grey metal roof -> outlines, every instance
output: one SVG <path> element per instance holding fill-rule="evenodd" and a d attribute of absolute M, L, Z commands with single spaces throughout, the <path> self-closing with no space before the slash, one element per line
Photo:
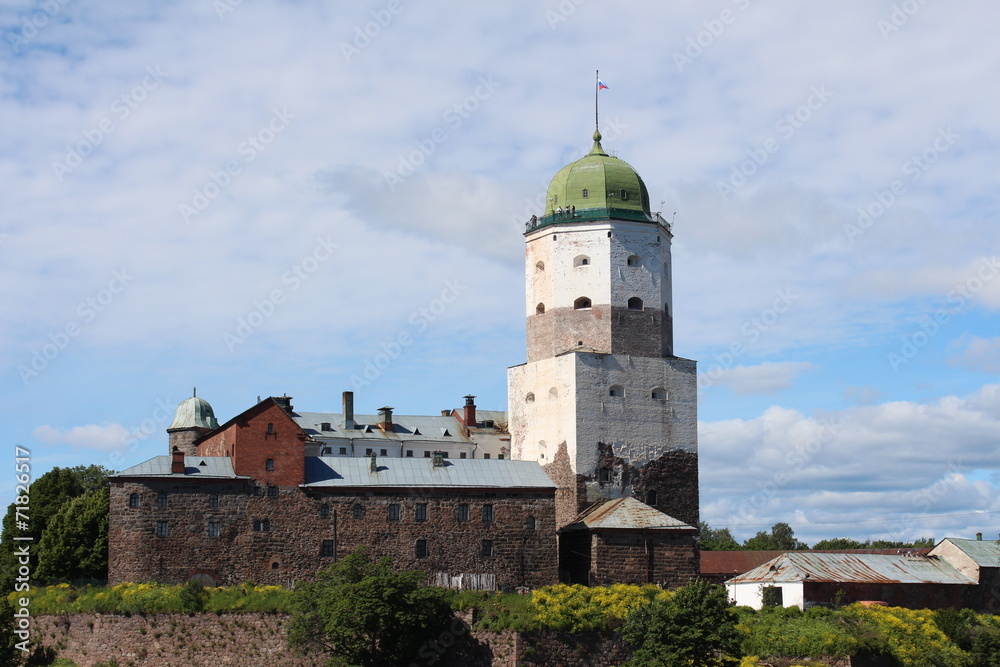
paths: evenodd
<path fill-rule="evenodd" d="M 319 457 L 306 457 L 305 478 L 307 487 L 428 487 L 525 488 L 552 489 L 556 487 L 537 462 L 529 461 L 465 459 L 446 460 L 444 466 L 434 467 L 430 458 L 376 458 L 377 473 L 371 472 L 371 458 Z"/>
<path fill-rule="evenodd" d="M 967 555 L 981 567 L 991 567 L 996 568 L 1000 567 L 1000 541 L 967 539 L 951 538 L 944 538 L 949 542 L 953 544 Z"/>
<path fill-rule="evenodd" d="M 804 552 L 788 552 L 746 573 L 729 580 L 727 584 L 810 581 L 816 582 L 863 583 L 878 583 L 891 584 L 914 583 L 956 584 L 974 585 L 978 582 L 962 574 L 950 564 L 935 557 L 897 555 L 827 553 Z"/>
<path fill-rule="evenodd" d="M 695 530 L 695 528 L 631 497 L 612 499 L 597 503 L 586 509 L 571 523 L 563 530 L 592 529 L 672 530 L 682 529 Z"/>
<path fill-rule="evenodd" d="M 387 433 L 377 426 L 381 419 L 375 415 L 355 415 L 355 429 L 343 429 L 344 415 L 339 413 L 296 412 L 291 416 L 300 427 L 310 436 L 314 438 L 361 439 L 387 442 L 416 441 L 426 441 L 430 443 L 471 443 L 457 419 L 451 416 L 431 416 L 393 415 L 393 430 Z M 324 423 L 330 424 L 330 431 L 321 430 Z"/>
<path fill-rule="evenodd" d="M 195 428 L 216 429 L 219 425 L 211 406 L 205 399 L 194 396 L 183 401 L 176 410 L 174 418 L 168 429 Z"/>
<path fill-rule="evenodd" d="M 175 477 L 179 478 L 185 476 L 203 478 L 234 478 L 249 479 L 248 477 L 235 474 L 230 457 L 199 457 L 185 456 L 185 475 L 171 473 L 172 457 L 168 455 L 158 456 L 120 472 L 110 477 Z"/>

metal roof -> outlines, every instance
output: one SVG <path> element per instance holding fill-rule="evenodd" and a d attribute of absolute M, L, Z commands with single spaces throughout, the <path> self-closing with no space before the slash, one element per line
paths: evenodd
<path fill-rule="evenodd" d="M 168 429 L 198 428 L 213 429 L 218 428 L 219 424 L 209 403 L 201 398 L 194 396 L 183 401 L 176 409 L 174 418 Z"/>
<path fill-rule="evenodd" d="M 744 574 L 729 580 L 727 584 L 812 581 L 817 582 L 900 584 L 907 583 L 922 583 L 974 585 L 978 582 L 962 574 L 947 562 L 926 556 L 799 552 L 788 552 Z"/>
<path fill-rule="evenodd" d="M 460 423 L 453 416 L 428 416 L 392 415 L 393 429 L 387 433 L 376 425 L 382 420 L 378 416 L 355 414 L 355 429 L 344 429 L 344 414 L 335 413 L 296 412 L 291 416 L 310 437 L 317 439 L 359 439 L 398 443 L 402 441 L 424 441 L 445 445 L 449 443 L 471 443 Z M 324 423 L 329 424 L 330 430 L 321 430 Z"/>
<path fill-rule="evenodd" d="M 555 485 L 538 463 L 531 461 L 465 459 L 445 460 L 443 467 L 434 467 L 432 458 L 376 458 L 377 472 L 371 472 L 371 458 L 319 457 L 306 457 L 305 475 L 307 487 L 407 487 L 522 488 L 555 489 Z"/>
<path fill-rule="evenodd" d="M 713 551 L 701 550 L 700 555 L 700 570 L 703 575 L 724 575 L 735 576 L 745 573 L 787 552 L 783 550 L 763 550 Z M 823 550 L 802 550 L 803 553 L 839 553 L 862 554 L 899 555 L 927 555 L 931 550 L 927 548 L 894 548 L 892 549 L 845 549 Z"/>
<path fill-rule="evenodd" d="M 230 457 L 219 457 L 207 456 L 203 457 L 185 456 L 185 474 L 171 473 L 172 457 L 168 455 L 158 456 L 120 472 L 110 477 L 168 477 L 229 478 L 250 479 L 245 476 L 236 475 Z"/>
<path fill-rule="evenodd" d="M 606 500 L 595 504 L 583 511 L 573 522 L 566 526 L 563 530 L 605 529 L 657 530 L 697 529 L 630 497 Z"/>
<path fill-rule="evenodd" d="M 995 568 L 1000 567 L 1000 541 L 968 539 L 950 538 L 946 538 L 942 541 L 947 541 L 951 543 L 967 555 L 981 567 L 991 567 Z"/>

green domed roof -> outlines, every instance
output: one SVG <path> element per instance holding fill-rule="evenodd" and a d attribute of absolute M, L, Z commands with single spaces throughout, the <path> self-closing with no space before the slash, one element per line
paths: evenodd
<path fill-rule="evenodd" d="M 599 131 L 595 131 L 593 148 L 586 156 L 562 168 L 552 179 L 547 192 L 546 217 L 553 214 L 561 206 L 563 210 L 575 206 L 578 214 L 593 209 L 603 209 L 608 217 L 619 217 L 622 213 L 626 218 L 649 220 L 650 212 L 648 191 L 640 176 L 629 164 L 606 153 L 600 143 L 601 137 Z"/>
<path fill-rule="evenodd" d="M 182 402 L 176 410 L 174 419 L 167 430 L 193 428 L 214 429 L 219 426 L 211 405 L 203 399 L 194 396 Z"/>

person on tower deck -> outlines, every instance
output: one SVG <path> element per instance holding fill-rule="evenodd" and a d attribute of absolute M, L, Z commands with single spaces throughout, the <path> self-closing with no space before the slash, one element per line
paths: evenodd
<path fill-rule="evenodd" d="M 560 217 L 562 216 L 563 212 L 563 208 L 560 206 L 559 206 L 556 211 L 557 216 Z"/>

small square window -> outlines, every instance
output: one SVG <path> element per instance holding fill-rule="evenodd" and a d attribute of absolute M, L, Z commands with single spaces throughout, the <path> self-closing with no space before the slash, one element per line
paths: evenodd
<path fill-rule="evenodd" d="M 489 522 L 493 521 L 493 505 L 487 504 L 482 506 L 482 520 L 485 522 Z"/>
<path fill-rule="evenodd" d="M 369 448 L 366 448 L 365 453 L 366 456 L 371 456 L 373 453 L 373 449 Z"/>
<path fill-rule="evenodd" d="M 212 494 L 209 496 L 209 500 L 208 504 L 210 508 L 217 508 L 219 503 L 218 494 Z"/>
<path fill-rule="evenodd" d="M 413 455 L 413 451 L 411 450 L 407 450 L 406 453 L 406 457 L 412 457 Z"/>
<path fill-rule="evenodd" d="M 388 507 L 388 521 L 394 522 L 395 521 L 399 521 L 400 515 L 399 510 L 400 506 L 397 504 L 390 504 Z"/>
<path fill-rule="evenodd" d="M 268 519 L 263 519 L 261 520 L 254 520 L 253 525 L 253 530 L 256 532 L 270 532 L 270 523 Z"/>
<path fill-rule="evenodd" d="M 467 453 L 465 452 L 461 452 L 460 455 L 460 459 L 466 459 L 467 457 Z"/>
<path fill-rule="evenodd" d="M 415 520 L 419 522 L 427 521 L 427 504 L 423 503 L 415 505 Z"/>
<path fill-rule="evenodd" d="M 321 557 L 334 557 L 334 548 L 335 544 L 333 540 L 323 540 L 321 547 Z"/>
<path fill-rule="evenodd" d="M 253 496 L 256 497 L 261 497 L 263 494 L 261 487 L 257 486 L 256 485 L 253 489 Z"/>
<path fill-rule="evenodd" d="M 163 492 L 159 492 L 157 496 L 157 507 L 162 508 L 167 507 L 167 494 Z"/>
<path fill-rule="evenodd" d="M 167 521 L 157 521 L 156 524 L 156 537 L 167 537 Z"/>
<path fill-rule="evenodd" d="M 431 452 L 429 451 L 425 451 L 424 453 L 424 457 L 427 458 L 431 458 Z"/>
<path fill-rule="evenodd" d="M 599 482 L 606 483 L 611 481 L 611 470 L 606 468 L 599 469 Z"/>
<path fill-rule="evenodd" d="M 483 457 L 485 461 L 491 458 L 491 455 L 488 453 L 484 453 Z"/>
<path fill-rule="evenodd" d="M 209 522 L 208 527 L 208 537 L 219 537 L 219 524 L 216 522 Z"/>
<path fill-rule="evenodd" d="M 427 540 L 423 539 L 415 541 L 415 558 L 424 558 L 428 556 L 428 551 Z"/>
<path fill-rule="evenodd" d="M 342 455 L 346 455 L 347 453 L 347 448 L 345 447 L 340 447 L 339 450 L 339 454 Z"/>
<path fill-rule="evenodd" d="M 493 557 L 493 540 L 482 540 L 481 545 L 481 556 L 486 558 Z"/>
<path fill-rule="evenodd" d="M 463 522 L 468 520 L 469 516 L 469 504 L 458 504 L 456 510 L 456 517 L 458 521 Z"/>
<path fill-rule="evenodd" d="M 380 449 L 380 456 L 387 456 L 387 449 Z"/>
<path fill-rule="evenodd" d="M 330 514 L 330 508 L 328 504 L 323 504 L 320 508 L 320 516 L 323 518 L 328 518 Z"/>
<path fill-rule="evenodd" d="M 497 458 L 499 459 L 497 460 L 504 460 L 505 456 L 504 454 L 499 454 Z"/>
<path fill-rule="evenodd" d="M 269 485 L 267 489 L 267 496 L 273 498 L 278 496 L 278 487 L 273 485 Z"/>
<path fill-rule="evenodd" d="M 140 497 L 138 493 L 131 493 L 129 500 L 129 507 L 136 508 L 140 506 Z"/>

